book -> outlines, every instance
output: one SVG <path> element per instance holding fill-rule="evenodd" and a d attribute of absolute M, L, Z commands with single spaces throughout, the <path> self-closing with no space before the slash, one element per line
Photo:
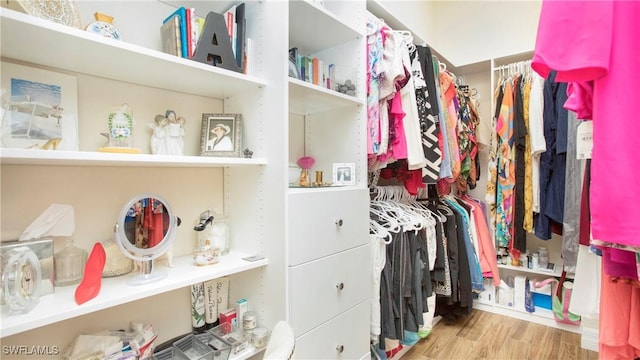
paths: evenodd
<path fill-rule="evenodd" d="M 187 54 L 186 58 L 190 58 L 193 54 L 192 37 L 192 25 L 191 21 L 192 21 L 191 17 L 192 15 L 190 9 L 185 8 L 185 12 L 186 32 L 187 50 Z"/>
<path fill-rule="evenodd" d="M 194 56 L 195 54 L 195 48 L 197 48 L 198 43 L 199 43 L 202 32 L 204 28 L 205 22 L 205 18 L 201 17 L 202 16 L 195 15 L 195 37 L 196 41 L 194 51 Z"/>
<path fill-rule="evenodd" d="M 235 39 L 236 35 L 236 28 L 235 13 L 236 5 L 235 5 L 225 11 L 224 16 L 228 32 L 232 47 L 232 51 L 235 57 L 236 51 L 236 43 Z"/>
<path fill-rule="evenodd" d="M 245 3 L 240 3 L 242 4 L 237 5 L 235 11 L 235 20 L 236 30 L 235 34 L 236 36 L 235 43 L 236 41 L 235 52 L 236 62 L 240 68 L 243 68 L 244 55 L 246 36 L 246 28 L 245 7 Z"/>
<path fill-rule="evenodd" d="M 180 19 L 178 15 L 172 17 L 161 26 L 161 35 L 163 50 L 166 53 L 177 56 L 182 56 L 181 49 Z"/>
<path fill-rule="evenodd" d="M 187 33 L 186 10 L 184 7 L 181 7 L 176 10 L 163 21 L 163 24 L 170 20 L 174 17 L 178 16 L 180 26 L 179 26 L 181 46 L 180 45 L 181 51 L 181 57 L 186 58 L 188 57 L 188 50 Z"/>
<path fill-rule="evenodd" d="M 316 85 L 320 84 L 319 83 L 319 59 L 315 57 L 314 56 L 311 60 L 312 72 L 313 76 L 312 79 L 312 83 Z"/>
<path fill-rule="evenodd" d="M 298 54 L 298 48 L 296 47 L 294 47 L 289 49 L 289 60 L 293 62 L 294 64 L 297 62 Z"/>
<path fill-rule="evenodd" d="M 330 64 L 328 67 L 328 73 L 329 71 L 328 78 L 328 88 L 332 90 L 335 90 L 335 64 Z"/>
<path fill-rule="evenodd" d="M 247 38 L 245 42 L 245 49 L 244 56 L 245 54 L 243 73 L 246 74 L 253 74 L 253 55 L 252 42 L 251 38 Z"/>

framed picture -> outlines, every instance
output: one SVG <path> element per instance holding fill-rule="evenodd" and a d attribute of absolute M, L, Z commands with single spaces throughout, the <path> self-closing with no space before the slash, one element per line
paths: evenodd
<path fill-rule="evenodd" d="M 240 114 L 217 114 L 205 113 L 202 118 L 201 139 L 201 156 L 228 157 L 241 157 L 241 145 L 242 133 L 241 118 Z"/>
<path fill-rule="evenodd" d="M 355 170 L 355 163 L 333 163 L 333 185 L 355 185 L 356 181 Z"/>
<path fill-rule="evenodd" d="M 62 150 L 79 150 L 78 127 L 77 81 L 74 76 L 2 61 L 1 83 L 2 97 L 6 104 L 0 111 L 2 143 L 2 147 L 9 148 L 40 148 Z"/>

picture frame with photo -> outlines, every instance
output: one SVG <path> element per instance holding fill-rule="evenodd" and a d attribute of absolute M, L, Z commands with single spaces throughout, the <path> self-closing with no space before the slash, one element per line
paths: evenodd
<path fill-rule="evenodd" d="M 332 179 L 335 186 L 351 186 L 356 184 L 355 163 L 333 163 L 333 175 Z"/>
<path fill-rule="evenodd" d="M 3 107 L 0 111 L 0 119 L 1 147 L 10 148 L 65 150 L 75 151 L 79 150 L 77 80 L 75 76 L 3 61 L 0 65 L 2 69 L 0 83 L 2 94 Z"/>
<path fill-rule="evenodd" d="M 242 139 L 242 123 L 240 114 L 204 113 L 202 117 L 201 138 L 201 149 L 200 156 L 225 157 L 241 157 Z"/>

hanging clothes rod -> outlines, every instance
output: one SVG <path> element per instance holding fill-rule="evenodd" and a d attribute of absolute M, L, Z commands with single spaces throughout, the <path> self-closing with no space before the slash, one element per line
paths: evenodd
<path fill-rule="evenodd" d="M 494 67 L 494 71 L 507 70 L 513 69 L 524 65 L 528 67 L 530 67 L 531 63 L 531 59 L 526 61 L 521 61 L 504 65 L 496 66 Z"/>

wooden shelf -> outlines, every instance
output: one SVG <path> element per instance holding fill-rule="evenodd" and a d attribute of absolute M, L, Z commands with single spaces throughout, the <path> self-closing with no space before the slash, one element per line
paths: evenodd
<path fill-rule="evenodd" d="M 334 110 L 340 108 L 352 106 L 365 106 L 365 100 L 356 97 L 340 93 L 336 91 L 318 86 L 295 78 L 289 78 L 289 111 L 294 114 L 305 115 L 320 113 L 330 110 Z"/>
<path fill-rule="evenodd" d="M 81 30 L 17 12 L 2 7 L 0 26 L 1 40 L 1 52 L 3 59 L 10 59 L 49 66 L 58 69 L 147 86 L 202 96 L 222 99 L 264 87 L 266 82 L 258 78 L 175 56 L 129 43 L 103 37 Z"/>
<path fill-rule="evenodd" d="M 168 277 L 159 281 L 139 286 L 131 286 L 126 283 L 135 273 L 113 278 L 103 278 L 100 292 L 98 296 L 81 305 L 76 304 L 74 298 L 76 286 L 60 287 L 55 287 L 55 293 L 41 297 L 40 301 L 31 312 L 22 315 L 8 316 L 6 307 L 3 307 L 0 332 L 2 337 L 9 336 L 58 322 L 137 300 L 153 296 L 201 282 L 226 276 L 266 266 L 268 262 L 267 258 L 253 262 L 241 260 L 250 254 L 231 251 L 228 255 L 222 256 L 219 263 L 203 267 L 194 265 L 191 255 L 180 257 L 173 260 L 173 268 L 167 268 L 160 265 L 155 269 L 168 271 Z"/>
<path fill-rule="evenodd" d="M 365 35 L 356 29 L 347 25 L 341 20 L 322 6 L 316 4 L 309 1 L 289 1 L 289 47 L 298 47 L 300 51 L 307 55 L 345 43 Z"/>
<path fill-rule="evenodd" d="M 132 154 L 74 151 L 60 151 L 24 149 L 6 149 L 0 149 L 0 161 L 2 165 L 43 165 L 66 166 L 112 166 L 159 167 L 219 167 L 264 165 L 268 162 L 263 158 L 254 158 L 250 159 L 242 158 L 207 157 L 197 156 L 178 156 L 143 154 Z"/>

